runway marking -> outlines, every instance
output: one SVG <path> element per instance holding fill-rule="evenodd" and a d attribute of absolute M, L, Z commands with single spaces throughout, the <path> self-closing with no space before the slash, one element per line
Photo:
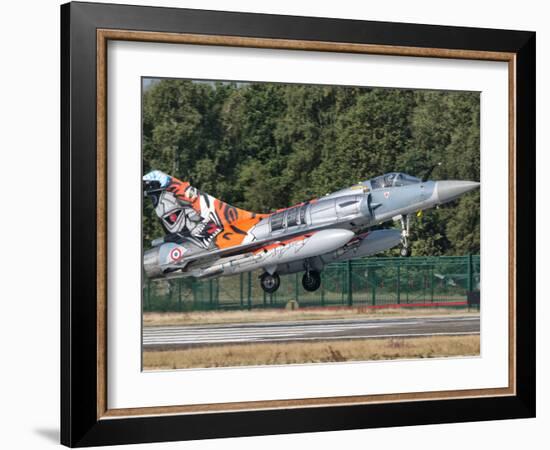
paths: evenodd
<path fill-rule="evenodd" d="M 263 342 L 267 343 L 274 342 L 318 341 L 335 340 L 375 339 L 388 338 L 403 338 L 420 337 L 443 336 L 472 335 L 479 335 L 479 332 L 442 332 L 438 333 L 422 333 L 400 334 L 389 334 L 366 336 L 333 336 L 311 337 L 298 337 L 290 339 L 286 338 L 270 338 L 267 340 L 255 337 L 253 338 L 237 338 L 229 340 L 221 339 L 196 340 L 187 343 L 187 345 L 206 343 L 225 343 L 258 342 Z M 174 343 L 168 342 L 163 342 L 162 344 L 155 343 L 151 343 L 147 345 L 169 345 Z M 176 344 L 186 344 L 179 341 L 175 341 Z"/>
<path fill-rule="evenodd" d="M 215 335 L 217 334 L 230 336 L 234 334 L 242 335 L 240 334 L 265 333 L 275 331 L 275 332 L 290 331 L 299 333 L 300 332 L 313 332 L 317 331 L 324 332 L 332 330 L 362 329 L 379 328 L 384 327 L 384 324 L 379 324 L 375 325 L 370 324 L 366 325 L 361 325 L 343 326 L 329 325 L 325 326 L 321 325 L 317 325 L 309 327 L 289 327 L 267 329 L 263 328 L 232 329 L 227 331 L 223 330 L 214 330 L 200 333 L 201 330 L 171 330 L 167 332 L 156 333 L 152 333 L 149 331 L 144 331 L 144 336 L 153 336 L 158 335 L 162 336 L 179 335 L 198 335 L 202 334 Z M 419 321 L 412 324 L 420 323 Z"/>
<path fill-rule="evenodd" d="M 378 338 L 382 338 L 447 335 L 456 335 L 479 334 L 479 317 L 461 317 L 452 318 L 419 318 L 364 320 L 360 319 L 326 320 L 287 322 L 228 324 L 201 326 L 185 326 L 153 327 L 143 328 L 143 346 L 155 346 L 172 345 L 191 346 L 214 344 L 226 344 L 248 342 L 282 342 L 336 340 Z M 445 322 L 455 329 L 441 329 Z M 388 332 L 383 333 L 382 328 L 387 328 Z"/>
<path fill-rule="evenodd" d="M 406 318 L 398 319 L 394 318 L 374 319 L 351 319 L 347 318 L 343 319 L 324 319 L 304 321 L 292 321 L 260 322 L 227 323 L 204 325 L 181 325 L 155 326 L 145 327 L 144 330 L 153 331 L 168 331 L 176 329 L 187 329 L 200 330 L 234 328 L 239 328 L 256 327 L 261 328 L 279 326 L 291 326 L 304 325 L 308 326 L 317 325 L 321 322 L 328 325 L 333 324 L 345 326 L 344 325 L 355 323 L 360 324 L 405 324 L 414 321 L 418 323 L 427 321 L 432 322 L 446 322 L 469 321 L 479 321 L 479 316 L 465 317 L 461 316 L 456 318 L 450 317 L 449 318 L 443 317 Z"/>

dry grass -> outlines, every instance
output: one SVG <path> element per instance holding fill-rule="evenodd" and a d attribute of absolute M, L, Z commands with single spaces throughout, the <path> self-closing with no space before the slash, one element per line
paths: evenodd
<path fill-rule="evenodd" d="M 467 335 L 465 336 L 439 336 L 398 339 L 372 339 L 306 343 L 277 343 L 228 345 L 162 351 L 144 351 L 143 358 L 144 370 L 163 370 L 191 368 L 244 366 L 255 365 L 269 365 L 376 360 L 390 360 L 404 358 L 425 358 L 480 355 L 480 335 Z"/>
<path fill-rule="evenodd" d="M 231 323 L 265 322 L 270 321 L 291 321 L 308 320 L 354 318 L 415 317 L 461 315 L 479 315 L 478 311 L 467 312 L 466 308 L 445 308 L 417 308 L 413 309 L 401 308 L 386 308 L 378 309 L 356 308 L 328 309 L 303 309 L 293 310 L 275 309 L 244 311 L 224 311 L 149 313 L 143 313 L 143 326 L 195 325 Z"/>

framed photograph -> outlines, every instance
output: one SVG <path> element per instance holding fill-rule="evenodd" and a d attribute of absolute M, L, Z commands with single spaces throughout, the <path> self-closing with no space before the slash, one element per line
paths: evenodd
<path fill-rule="evenodd" d="M 535 417 L 535 182 L 535 33 L 531 32 L 71 2 L 61 7 L 62 221 L 61 442 L 71 447 Z"/>

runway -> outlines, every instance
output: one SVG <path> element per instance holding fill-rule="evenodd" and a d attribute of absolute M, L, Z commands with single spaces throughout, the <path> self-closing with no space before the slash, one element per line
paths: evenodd
<path fill-rule="evenodd" d="M 450 316 L 445 317 L 363 319 L 340 319 L 285 322 L 265 322 L 238 324 L 144 327 L 143 332 L 143 345 L 149 350 L 217 345 L 252 343 L 298 342 L 377 338 L 403 338 L 438 335 L 459 335 L 480 334 L 480 316 Z"/>

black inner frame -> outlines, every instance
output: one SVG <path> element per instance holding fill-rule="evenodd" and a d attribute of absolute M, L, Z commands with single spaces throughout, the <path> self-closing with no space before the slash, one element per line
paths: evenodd
<path fill-rule="evenodd" d="M 535 415 L 535 49 L 535 33 L 531 32 L 318 18 L 87 3 L 69 3 L 61 6 L 61 323 L 61 443 L 70 446 L 83 446 L 322 431 L 531 417 Z M 355 43 L 504 52 L 516 53 L 516 193 L 521 202 L 516 203 L 516 297 L 516 373 L 517 395 L 512 396 L 315 407 L 289 409 L 106 419 L 97 420 L 97 297 L 96 274 L 97 269 L 96 188 L 96 125 L 96 31 L 100 28 Z"/>

